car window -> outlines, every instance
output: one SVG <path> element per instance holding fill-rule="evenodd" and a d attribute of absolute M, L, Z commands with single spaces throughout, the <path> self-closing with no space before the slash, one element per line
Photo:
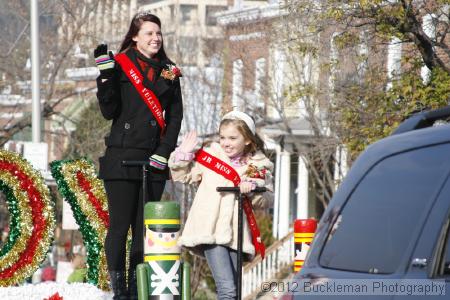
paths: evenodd
<path fill-rule="evenodd" d="M 450 237 L 449 239 L 450 232 L 447 232 L 447 236 L 446 240 L 447 240 L 444 257 L 443 263 L 444 261 L 443 268 L 443 276 L 448 277 L 450 278 Z"/>
<path fill-rule="evenodd" d="M 447 234 L 447 244 L 445 245 L 446 249 L 445 247 L 444 265 L 443 275 L 447 277 L 450 277 L 450 241 L 449 234 Z"/>
<path fill-rule="evenodd" d="M 346 203 L 330 232 L 320 257 L 320 264 L 324 267 L 345 270 L 372 273 L 393 273 L 397 268 L 409 244 L 414 241 L 414 237 L 418 234 L 417 230 L 422 226 L 423 218 L 436 196 L 446 177 L 449 170 L 450 152 L 450 144 L 444 144 L 403 153 L 384 159 L 371 169 L 356 188 Z"/>
<path fill-rule="evenodd" d="M 443 277 L 450 278 L 450 219 L 448 219 L 443 229 L 444 229 L 443 243 L 438 247 L 442 248 L 438 250 L 438 259 L 437 266 L 438 268 L 437 273 L 437 277 Z"/>

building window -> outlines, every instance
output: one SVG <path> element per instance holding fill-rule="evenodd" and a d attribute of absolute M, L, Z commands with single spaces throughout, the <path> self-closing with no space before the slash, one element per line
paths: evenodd
<path fill-rule="evenodd" d="M 197 9 L 197 5 L 180 5 L 180 7 L 182 22 L 192 22 L 199 19 L 197 14 L 198 13 Z"/>
<path fill-rule="evenodd" d="M 337 68 L 339 54 L 338 51 L 336 44 L 336 37 L 340 34 L 336 32 L 332 34 L 330 41 L 330 74 L 328 80 L 328 84 L 330 91 L 334 92 L 335 87 L 335 83 Z"/>
<path fill-rule="evenodd" d="M 235 109 L 241 109 L 242 103 L 242 95 L 243 89 L 242 91 L 243 86 L 242 82 L 243 78 L 243 73 L 242 75 L 243 68 L 243 64 L 242 60 L 238 59 L 233 62 L 233 68 L 232 89 L 232 108 Z"/>
<path fill-rule="evenodd" d="M 284 83 L 285 76 L 284 71 L 286 59 L 285 55 L 281 49 L 275 49 L 274 54 L 274 61 L 276 65 L 276 68 L 274 74 L 274 88 L 275 96 L 278 102 L 283 97 Z"/>
<path fill-rule="evenodd" d="M 362 80 L 368 68 L 368 58 L 369 50 L 368 39 L 368 34 L 365 30 L 360 33 L 360 40 L 361 42 L 359 46 L 358 53 L 359 58 L 358 61 L 359 61 L 357 69 L 359 79 Z"/>
<path fill-rule="evenodd" d="M 436 38 L 436 30 L 435 15 L 431 14 L 426 14 L 422 19 L 422 28 L 426 34 L 430 39 L 435 40 Z M 421 68 L 421 76 L 424 82 L 430 81 L 429 80 L 431 72 L 429 68 L 425 65 Z"/>
<path fill-rule="evenodd" d="M 394 37 L 390 42 L 388 46 L 387 69 L 387 75 L 389 79 L 389 81 L 387 87 L 388 89 L 392 88 L 392 81 L 396 76 L 400 74 L 401 70 L 401 64 L 402 46 L 401 42 L 398 38 Z"/>
<path fill-rule="evenodd" d="M 207 26 L 216 26 L 217 24 L 217 19 L 215 16 L 215 14 L 221 11 L 224 11 L 228 9 L 227 6 L 215 6 L 207 5 L 206 7 L 206 11 L 205 22 Z"/>
<path fill-rule="evenodd" d="M 146 5 L 160 2 L 165 1 L 163 0 L 139 0 L 138 2 L 138 6 Z"/>
<path fill-rule="evenodd" d="M 198 48 L 198 41 L 197 37 L 188 37 L 184 36 L 179 38 L 179 49 L 181 54 L 182 60 L 181 64 L 188 65 L 195 65 L 197 60 Z"/>
<path fill-rule="evenodd" d="M 180 47 L 182 51 L 189 51 L 198 50 L 198 44 L 197 37 L 193 37 L 183 36 L 179 38 Z"/>
<path fill-rule="evenodd" d="M 265 71 L 266 65 L 266 59 L 264 58 L 260 58 L 255 61 L 255 90 L 254 95 L 255 93 L 255 99 L 257 102 L 257 106 L 264 106 L 263 91 L 263 89 L 265 85 L 265 79 L 266 75 Z"/>
<path fill-rule="evenodd" d="M 175 18 L 175 7 L 174 5 L 170 5 L 169 7 L 170 11 L 170 18 L 173 19 Z"/>
<path fill-rule="evenodd" d="M 168 52 L 170 53 L 169 56 L 174 56 L 172 53 L 176 52 L 176 44 L 174 40 L 174 38 L 172 34 L 168 34 L 163 36 L 163 41 L 166 52 Z"/>

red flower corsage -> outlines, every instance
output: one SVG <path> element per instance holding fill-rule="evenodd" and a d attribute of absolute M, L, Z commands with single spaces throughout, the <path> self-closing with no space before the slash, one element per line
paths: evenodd
<path fill-rule="evenodd" d="M 161 72 L 161 76 L 164 78 L 172 81 L 179 77 L 182 77 L 182 74 L 180 69 L 174 65 L 168 64 L 167 67 L 167 69 L 163 69 Z"/>
<path fill-rule="evenodd" d="M 249 164 L 249 165 L 245 173 L 245 174 L 248 178 L 252 178 L 265 179 L 265 177 L 267 170 L 263 168 L 259 169 L 254 165 L 253 164 Z"/>

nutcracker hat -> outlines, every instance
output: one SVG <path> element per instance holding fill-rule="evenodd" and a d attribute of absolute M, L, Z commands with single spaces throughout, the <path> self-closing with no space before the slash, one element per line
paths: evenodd
<path fill-rule="evenodd" d="M 176 232 L 180 230 L 180 207 L 178 202 L 172 201 L 160 201 L 156 202 L 149 202 L 145 205 L 144 212 L 144 219 L 145 226 L 149 229 L 153 231 L 160 232 Z"/>

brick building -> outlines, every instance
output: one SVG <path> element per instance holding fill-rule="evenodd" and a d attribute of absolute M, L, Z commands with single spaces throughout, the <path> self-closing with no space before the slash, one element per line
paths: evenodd
<path fill-rule="evenodd" d="M 318 16 L 312 13 L 301 15 L 286 5 L 286 1 L 229 1 L 229 11 L 218 14 L 218 22 L 223 28 L 225 34 L 224 57 L 223 110 L 242 109 L 252 114 L 259 125 L 258 131 L 264 138 L 266 144 L 276 157 L 274 217 L 274 234 L 279 238 L 287 234 L 290 225 L 295 218 L 319 217 L 323 208 L 317 197 L 317 184 L 313 182 L 311 166 L 307 166 L 305 157 L 310 154 L 319 137 L 323 142 L 324 147 L 334 148 L 333 159 L 327 162 L 331 179 L 338 184 L 347 171 L 347 152 L 333 135 L 327 115 L 327 109 L 335 102 L 340 85 L 358 83 L 363 77 L 368 67 L 376 66 L 385 71 L 386 80 L 382 82 L 372 82 L 382 90 L 390 87 L 390 81 L 406 67 L 402 63 L 402 58 L 408 55 L 418 55 L 411 52 L 412 46 L 400 42 L 394 38 L 389 43 L 383 44 L 375 40 L 373 34 L 364 28 L 353 29 L 360 42 L 356 47 L 343 49 L 338 46 L 338 37 L 349 30 L 344 24 L 323 24 L 319 35 L 308 35 L 307 27 L 318 22 Z M 448 5 L 443 7 L 444 13 L 440 16 L 433 16 L 424 9 L 421 22 L 422 28 L 431 39 L 436 37 L 436 18 L 448 18 Z M 305 89 L 298 91 L 297 99 L 290 97 L 299 85 Z M 422 73 L 425 80 L 428 73 L 427 68 L 423 66 Z M 308 94 L 308 87 L 315 90 L 316 94 Z M 448 54 L 441 53 L 442 58 L 448 60 Z"/>

